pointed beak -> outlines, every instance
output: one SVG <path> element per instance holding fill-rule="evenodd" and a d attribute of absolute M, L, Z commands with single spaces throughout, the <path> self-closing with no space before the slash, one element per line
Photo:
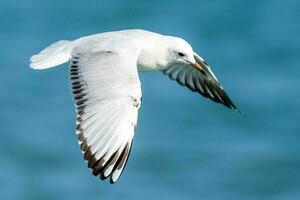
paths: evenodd
<path fill-rule="evenodd" d="M 197 63 L 190 63 L 191 65 L 192 66 L 196 68 L 198 70 L 204 75 L 206 76 L 206 74 L 203 66 L 200 64 L 196 62 Z"/>

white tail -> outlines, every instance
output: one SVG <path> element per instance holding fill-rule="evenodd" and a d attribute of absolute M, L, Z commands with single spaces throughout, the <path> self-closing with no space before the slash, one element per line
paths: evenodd
<path fill-rule="evenodd" d="M 72 41 L 62 40 L 53 44 L 46 48 L 38 54 L 37 55 L 33 55 L 30 59 L 30 67 L 34 69 L 45 69 L 57 66 L 66 62 L 69 61 L 72 47 Z"/>

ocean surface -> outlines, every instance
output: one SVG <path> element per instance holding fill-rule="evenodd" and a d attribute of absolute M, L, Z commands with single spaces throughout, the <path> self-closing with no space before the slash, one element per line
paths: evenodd
<path fill-rule="evenodd" d="M 54 199 L 127 200 L 179 199 L 232 200 L 300 200 L 300 20 L 300 0 L 263 0 L 243 1 L 239 0 L 149 1 L 131 1 L 113 0 L 109 1 L 49 0 L 42 1 L 26 0 L 10 0 L 0 2 L 0 64 L 0 109 L 0 198 L 4 200 L 50 200 Z M 159 72 L 141 74 L 143 100 L 132 151 L 125 170 L 118 182 L 112 185 L 93 176 L 83 160 L 75 133 L 75 113 L 68 81 L 68 64 L 40 72 L 31 70 L 28 65 L 29 57 L 57 40 L 66 39 L 75 39 L 81 36 L 102 32 L 129 28 L 139 28 L 182 37 L 191 43 L 195 51 L 206 59 L 232 99 L 244 114 L 239 114 L 186 89 Z"/>

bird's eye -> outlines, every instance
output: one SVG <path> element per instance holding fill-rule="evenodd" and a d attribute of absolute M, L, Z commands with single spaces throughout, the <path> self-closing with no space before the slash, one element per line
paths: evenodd
<path fill-rule="evenodd" d="M 184 53 L 180 52 L 178 52 L 178 54 L 180 57 L 184 57 L 186 55 Z"/>

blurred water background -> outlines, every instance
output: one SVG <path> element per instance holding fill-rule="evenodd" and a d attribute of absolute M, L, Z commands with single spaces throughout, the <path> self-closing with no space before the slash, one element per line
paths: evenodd
<path fill-rule="evenodd" d="M 112 199 L 135 200 L 162 199 L 253 200 L 258 199 L 269 200 L 300 200 L 300 104 L 299 100 L 300 44 L 300 0 L 264 0 L 242 1 L 238 0 L 150 1 L 131 1 L 113 0 L 109 1 L 51 0 L 40 1 L 28 0 L 11 0 L 0 2 L 0 58 L 1 62 L 0 73 L 1 84 L 0 113 L 0 195 L 2 200 L 17 199 L 35 200 L 62 199 Z M 196 51 L 207 60 L 230 96 L 247 117 L 243 117 L 184 88 L 160 73 L 141 74 L 143 101 L 139 116 L 139 121 L 132 152 L 124 173 L 117 184 L 111 185 L 91 175 L 80 152 L 74 130 L 75 114 L 68 84 L 68 69 L 67 65 L 45 71 L 33 71 L 28 66 L 28 58 L 51 43 L 61 39 L 74 39 L 78 37 L 95 33 L 130 28 L 139 28 L 182 37 L 191 43 Z"/>

